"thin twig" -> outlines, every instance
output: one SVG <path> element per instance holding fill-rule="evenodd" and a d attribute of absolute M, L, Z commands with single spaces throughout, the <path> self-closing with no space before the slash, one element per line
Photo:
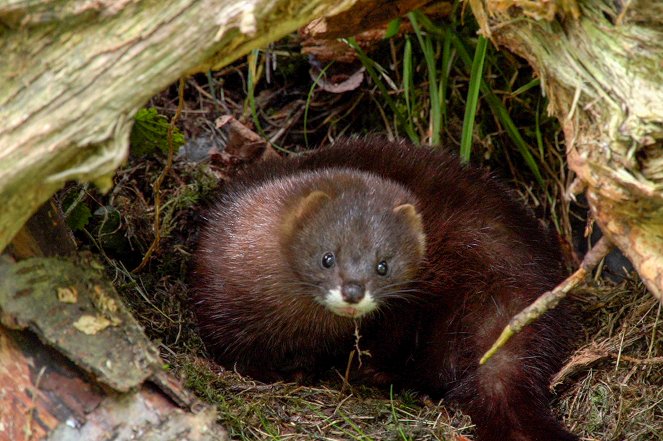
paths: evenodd
<path fill-rule="evenodd" d="M 342 397 L 346 389 L 350 386 L 349 382 L 349 378 L 355 354 L 357 355 L 358 364 L 358 368 L 361 368 L 362 364 L 362 355 L 366 355 L 370 356 L 370 353 L 367 351 L 363 351 L 360 347 L 359 342 L 361 338 L 361 335 L 359 331 L 359 324 L 357 320 L 354 320 L 354 328 L 355 326 L 354 334 L 355 340 L 354 349 L 350 352 L 343 379 L 343 384 L 341 388 L 340 395 Z"/>
<path fill-rule="evenodd" d="M 522 311 L 512 318 L 493 345 L 482 357 L 479 363 L 484 364 L 502 347 L 508 342 L 510 338 L 519 332 L 526 326 L 540 317 L 546 312 L 554 308 L 568 293 L 571 290 L 580 284 L 586 277 L 611 250 L 613 246 L 606 236 L 603 236 L 585 256 L 579 269 L 552 290 L 545 293 Z"/>
<path fill-rule="evenodd" d="M 178 92 L 178 104 L 175 115 L 172 117 L 167 133 L 167 140 L 169 148 L 167 162 L 164 168 L 153 185 L 154 201 L 154 207 L 155 211 L 153 228 L 155 232 L 155 236 L 153 241 L 144 256 L 141 262 L 131 273 L 138 273 L 145 267 L 154 251 L 157 249 L 161 238 L 161 221 L 160 217 L 161 211 L 161 185 L 165 178 L 172 168 L 174 153 L 174 148 L 173 137 L 176 123 L 182 112 L 184 104 L 184 100 L 183 95 L 184 91 L 185 79 L 180 77 Z"/>
<path fill-rule="evenodd" d="M 349 377 L 353 360 L 356 352 L 354 349 L 349 353 L 349 355 L 344 375 L 343 379 L 343 383 L 341 389 L 339 393 L 339 397 L 342 397 L 344 394 L 346 389 L 349 388 Z"/>
<path fill-rule="evenodd" d="M 646 358 L 639 358 L 621 354 L 610 353 L 609 356 L 616 359 L 630 363 L 641 365 L 654 364 L 663 364 L 663 356 L 654 357 Z"/>

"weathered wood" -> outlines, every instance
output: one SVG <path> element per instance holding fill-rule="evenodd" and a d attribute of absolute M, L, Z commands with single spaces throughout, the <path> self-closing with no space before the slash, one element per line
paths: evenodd
<path fill-rule="evenodd" d="M 609 253 L 613 247 L 612 243 L 605 237 L 602 237 L 585 256 L 579 268 L 572 274 L 553 289 L 542 294 L 532 303 L 510 319 L 509 323 L 505 327 L 500 335 L 490 348 L 484 354 L 478 363 L 484 364 L 514 336 L 531 323 L 537 320 L 547 312 L 557 306 L 568 294 L 571 291 L 578 287 Z"/>
<path fill-rule="evenodd" d="M 93 181 L 102 189 L 110 188 L 112 171 L 126 158 L 129 133 L 135 112 L 151 97 L 181 76 L 225 65 L 254 48 L 263 46 L 319 17 L 342 12 L 357 0 L 203 0 L 131 1 L 41 0 L 0 2 L 0 51 L 3 59 L 0 65 L 0 208 L 0 252 L 4 248 L 33 212 L 68 180 Z"/>
<path fill-rule="evenodd" d="M 3 255 L 0 259 L 0 403 L 0 440 L 33 440 L 37 439 L 62 440 L 132 440 L 138 431 L 143 431 L 144 439 L 165 440 L 193 439 L 208 440 L 225 440 L 225 431 L 214 423 L 215 413 L 201 403 L 164 370 L 156 349 L 124 306 L 99 265 L 83 256 L 73 256 L 66 258 L 28 258 L 17 263 Z"/>
<path fill-rule="evenodd" d="M 97 381 L 121 392 L 126 392 L 139 385 L 162 368 L 156 349 L 146 337 L 140 326 L 125 308 L 111 284 L 103 276 L 97 263 L 83 259 L 76 261 L 59 258 L 33 258 L 14 263 L 5 258 L 0 258 L 0 308 L 3 323 L 15 329 L 30 329 L 44 342 L 56 348 L 84 370 L 93 374 Z"/>
<path fill-rule="evenodd" d="M 16 259 L 22 259 L 30 257 L 51 257 L 72 254 L 76 252 L 76 243 L 72 233 L 66 224 L 64 215 L 58 204 L 54 199 L 50 199 L 37 210 L 24 226 L 14 237 L 8 249 L 9 253 Z"/>
<path fill-rule="evenodd" d="M 663 2 L 655 0 L 636 0 L 629 2 L 615 2 L 607 0 L 557 0 L 549 2 L 538 2 L 471 0 L 470 4 L 482 27 L 482 31 L 496 43 L 513 51 L 527 59 L 539 75 L 550 103 L 549 111 L 560 119 L 564 128 L 569 166 L 587 186 L 586 192 L 594 217 L 604 233 L 632 262 L 649 289 L 659 300 L 663 300 Z"/>
<path fill-rule="evenodd" d="M 183 439 L 202 441 L 227 440 L 226 432 L 215 423 L 215 412 L 209 408 L 202 408 L 195 412 L 188 412 L 177 407 L 171 400 L 149 385 L 138 386 L 135 391 L 124 394 L 109 394 L 93 383 L 87 380 L 85 374 L 51 348 L 43 345 L 34 336 L 24 332 L 11 331 L 0 325 L 0 440 L 15 441 L 33 441 L 47 439 L 51 441 L 126 441 L 138 439 L 148 439 L 156 441 L 178 441 Z"/>
<path fill-rule="evenodd" d="M 390 20 L 403 16 L 415 9 L 420 9 L 432 20 L 437 20 L 450 15 L 453 8 L 453 2 L 449 0 L 440 1 L 418 0 L 400 0 L 392 1 L 366 0 L 358 3 L 349 10 L 334 16 L 317 19 L 300 29 L 302 53 L 314 56 L 319 63 L 352 63 L 358 60 L 355 50 L 339 39 L 339 37 L 354 37 L 357 43 L 365 52 L 369 53 L 383 41 L 387 31 L 387 25 Z M 407 20 L 403 20 L 400 24 L 398 34 L 405 34 L 413 32 L 412 24 Z"/>

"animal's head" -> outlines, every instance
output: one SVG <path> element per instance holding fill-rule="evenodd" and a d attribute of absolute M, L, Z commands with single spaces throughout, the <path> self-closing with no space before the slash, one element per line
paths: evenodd
<path fill-rule="evenodd" d="M 391 298 L 408 296 L 410 282 L 416 277 L 425 254 L 425 238 L 421 215 L 417 210 L 415 197 L 398 184 L 369 174 L 357 182 L 351 180 L 341 180 L 334 185 L 312 190 L 295 201 L 289 209 L 284 221 L 283 238 L 286 256 L 293 271 L 303 284 L 309 285 L 316 301 L 337 315 L 358 318 L 376 310 Z"/>

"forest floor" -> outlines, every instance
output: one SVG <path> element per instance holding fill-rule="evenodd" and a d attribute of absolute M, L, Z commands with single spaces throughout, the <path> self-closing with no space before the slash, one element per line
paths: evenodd
<path fill-rule="evenodd" d="M 186 79 L 172 146 L 167 141 L 168 120 L 176 114 L 179 101 L 177 84 L 153 98 L 132 136 L 132 153 L 126 165 L 116 174 L 114 190 L 104 196 L 87 187 L 70 186 L 59 195 L 82 248 L 88 248 L 106 263 L 110 276 L 150 338 L 157 342 L 169 369 L 205 400 L 218 407 L 219 419 L 234 439 L 419 440 L 472 439 L 472 422 L 450 403 L 432 401 L 411 391 L 383 391 L 356 385 L 342 391 L 342 376 L 335 371 L 315 387 L 287 383 L 261 384 L 210 362 L 197 332 L 189 301 L 187 276 L 202 212 L 220 188 L 243 163 L 255 160 L 251 152 L 226 150 L 228 131 L 215 125 L 217 118 L 229 115 L 280 150 L 294 153 L 329 142 L 339 136 L 377 132 L 394 137 L 405 136 L 404 124 L 394 115 L 394 108 L 409 116 L 410 131 L 424 144 L 438 139 L 430 129 L 435 126 L 431 90 L 424 48 L 440 60 L 439 90 L 445 106 L 438 140 L 451 149 L 459 149 L 467 93 L 471 79 L 458 47 L 452 52 L 431 28 L 427 34 L 400 35 L 375 43 L 368 55 L 368 65 L 378 72 L 387 93 L 380 89 L 360 61 L 322 65 L 301 54 L 301 41 L 296 34 L 219 71 Z M 616 254 L 596 271 L 595 277 L 571 295 L 581 311 L 583 333 L 577 342 L 577 349 L 553 384 L 555 412 L 569 429 L 585 440 L 663 441 L 663 328 L 660 305 L 647 291 L 634 273 L 622 269 L 623 260 Z M 545 115 L 545 103 L 536 80 L 524 62 L 507 53 L 489 48 L 484 77 L 519 131 L 537 166 L 534 170 L 505 127 L 505 119 L 480 95 L 470 161 L 501 176 L 540 218 L 556 229 L 565 248 L 570 270 L 597 235 L 585 237 L 591 230 L 586 204 L 563 197 L 573 180 L 565 166 L 563 137 L 556 122 Z M 160 242 L 142 270 L 132 274 L 154 240 L 155 181 L 167 169 L 160 187 Z M 472 30 L 457 32 L 469 49 L 477 42 Z M 168 148 L 174 148 L 173 166 L 168 169 Z"/>

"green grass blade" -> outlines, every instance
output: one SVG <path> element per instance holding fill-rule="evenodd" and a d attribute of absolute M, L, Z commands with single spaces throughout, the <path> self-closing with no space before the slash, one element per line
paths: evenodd
<path fill-rule="evenodd" d="M 259 413 L 258 416 L 262 426 L 263 430 L 269 435 L 272 440 L 280 440 L 281 438 L 278 431 L 270 421 L 261 413 Z"/>
<path fill-rule="evenodd" d="M 255 84 L 257 77 L 257 65 L 259 57 L 259 49 L 254 49 L 247 57 L 248 66 L 247 95 L 252 119 L 259 134 L 266 139 L 267 137 L 262 128 L 257 113 L 255 99 Z"/>
<path fill-rule="evenodd" d="M 394 37 L 398 32 L 400 29 L 401 19 L 400 17 L 390 21 L 387 26 L 387 28 L 385 34 L 384 39 L 388 39 Z"/>
<path fill-rule="evenodd" d="M 528 166 L 534 175 L 541 188 L 545 188 L 545 184 L 539 169 L 538 165 L 531 154 L 528 144 L 524 140 L 501 100 L 495 95 L 485 81 L 482 80 L 480 88 L 493 113 L 497 116 Z M 468 69 L 472 64 L 472 60 L 463 43 L 455 33 L 450 33 L 451 40 L 458 54 Z"/>
<path fill-rule="evenodd" d="M 447 98 L 448 84 L 449 77 L 454 60 L 453 52 L 451 49 L 451 41 L 450 34 L 452 29 L 455 29 L 456 25 L 457 10 L 462 2 L 455 0 L 451 15 L 452 24 L 446 28 L 441 28 L 433 23 L 427 16 L 420 11 L 415 11 L 417 19 L 425 30 L 443 42 L 442 51 L 442 66 L 440 70 L 440 76 L 438 90 L 439 99 L 441 108 L 442 122 L 442 126 L 446 127 L 448 123 Z"/>
<path fill-rule="evenodd" d="M 537 102 L 535 117 L 535 132 L 538 150 L 539 152 L 540 158 L 544 158 L 544 150 L 543 137 L 540 125 L 540 98 Z"/>
<path fill-rule="evenodd" d="M 428 74 L 430 103 L 430 110 L 431 144 L 439 144 L 441 132 L 441 127 L 442 115 L 438 88 L 437 83 L 437 71 L 433 46 L 431 38 L 422 34 L 417 20 L 418 14 L 412 12 L 408 14 L 408 18 L 412 24 L 414 30 L 425 58 Z"/>
<path fill-rule="evenodd" d="M 540 86 L 540 79 L 536 78 L 530 81 L 516 90 L 511 94 L 512 98 L 526 92 L 531 89 L 531 88 Z"/>
<path fill-rule="evenodd" d="M 428 32 L 435 35 L 440 36 L 444 36 L 444 30 L 435 25 L 423 12 L 417 10 L 410 13 L 411 14 L 415 15 L 417 22 L 420 23 L 423 28 Z M 409 19 L 409 13 L 408 17 Z"/>
<path fill-rule="evenodd" d="M 353 439 L 365 441 L 372 441 L 372 438 L 365 433 L 360 427 L 339 409 L 337 413 L 345 422 L 347 424 L 357 433 L 352 435 Z"/>
<path fill-rule="evenodd" d="M 406 104 L 408 121 L 412 123 L 412 93 L 414 89 L 413 68 L 412 46 L 410 38 L 406 37 L 404 48 L 403 63 L 403 84 L 404 96 Z"/>
<path fill-rule="evenodd" d="M 214 84 L 214 78 L 213 80 L 212 72 L 208 70 L 206 73 L 206 78 L 208 82 L 209 89 L 213 100 L 214 108 L 216 116 L 219 116 L 221 113 L 219 103 L 219 101 L 216 95 L 216 88 Z"/>
<path fill-rule="evenodd" d="M 493 112 L 501 121 L 509 136 L 516 145 L 518 150 L 535 177 L 542 189 L 545 189 L 545 184 L 537 164 L 529 149 L 528 145 L 522 137 L 517 127 L 511 118 L 506 108 L 499 98 L 490 91 L 486 85 L 486 91 L 482 86 L 482 92 Z"/>
<path fill-rule="evenodd" d="M 418 144 L 419 140 L 411 124 L 411 122 L 406 120 L 395 104 L 382 80 L 377 73 L 372 61 L 359 46 L 354 38 L 349 38 L 344 40 L 351 47 L 355 50 L 362 64 L 380 91 L 383 97 L 410 139 L 413 143 Z"/>
<path fill-rule="evenodd" d="M 485 91 L 483 86 L 482 91 L 493 113 L 499 118 L 512 141 L 515 143 L 518 150 L 535 177 L 541 188 L 545 189 L 545 184 L 537 164 L 529 149 L 528 145 L 522 137 L 517 127 L 511 118 L 506 108 L 499 98 L 491 92 L 487 86 Z"/>
<path fill-rule="evenodd" d="M 405 433 L 402 427 L 395 408 L 394 402 L 393 385 L 390 385 L 389 398 L 390 396 L 390 404 L 392 416 L 394 423 L 397 427 L 400 437 L 405 441 L 410 441 L 410 439 Z"/>
<path fill-rule="evenodd" d="M 476 48 L 471 70 L 469 86 L 465 109 L 461 140 L 460 153 L 460 160 L 465 163 L 469 162 L 472 145 L 472 137 L 478 102 L 478 97 L 482 81 L 483 69 L 488 40 L 480 35 Z"/>
<path fill-rule="evenodd" d="M 334 63 L 332 61 L 323 68 L 315 79 L 309 90 L 306 101 L 303 119 L 303 133 L 305 145 L 308 149 L 309 146 L 308 139 L 307 123 L 308 121 L 308 113 L 310 106 L 311 99 L 314 91 L 320 80 L 324 75 L 329 67 Z"/>
<path fill-rule="evenodd" d="M 253 49 L 247 57 L 248 70 L 247 81 L 247 98 L 253 123 L 257 132 L 264 139 L 269 141 L 269 137 L 261 126 L 257 111 L 255 97 L 255 90 L 256 82 L 259 77 L 258 69 L 259 51 L 258 49 Z M 287 153 L 291 153 L 286 149 L 270 141 L 271 146 L 280 151 Z"/>
<path fill-rule="evenodd" d="M 450 74 L 453 61 L 451 47 L 451 40 L 448 33 L 443 36 L 442 59 L 442 68 L 440 72 L 439 88 L 439 92 L 442 120 L 442 125 L 447 128 L 448 125 L 447 102 L 447 95 L 449 75 Z"/>

